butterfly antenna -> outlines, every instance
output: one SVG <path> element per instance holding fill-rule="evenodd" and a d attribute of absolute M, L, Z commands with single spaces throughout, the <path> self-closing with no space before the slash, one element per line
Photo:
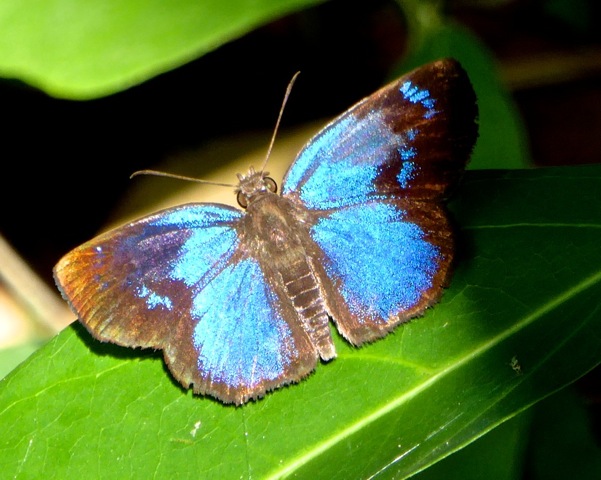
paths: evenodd
<path fill-rule="evenodd" d="M 300 72 L 300 70 L 294 74 L 289 83 L 286 90 L 279 113 L 273 133 L 271 139 L 267 152 L 265 159 L 260 170 L 262 172 L 264 171 L 267 163 L 270 157 L 271 153 L 280 124 L 286 104 L 290 95 L 293 86 Z"/>
<path fill-rule="evenodd" d="M 150 175 L 176 179 L 220 186 L 237 188 L 238 185 L 211 181 L 165 172 L 145 169 L 133 172 L 130 176 L 130 179 L 140 175 Z M 293 86 L 300 72 L 300 70 L 294 74 L 289 83 L 286 90 L 275 126 L 267 152 L 265 159 L 260 170 L 262 172 L 263 172 L 269 159 L 281 121 L 285 107 L 291 92 Z"/>
<path fill-rule="evenodd" d="M 225 183 L 216 182 L 175 174 L 160 171 L 152 170 L 141 170 L 133 172 L 130 176 L 130 179 L 137 176 L 142 175 L 148 175 L 164 177 L 171 178 L 199 183 L 236 188 L 237 185 Z"/>

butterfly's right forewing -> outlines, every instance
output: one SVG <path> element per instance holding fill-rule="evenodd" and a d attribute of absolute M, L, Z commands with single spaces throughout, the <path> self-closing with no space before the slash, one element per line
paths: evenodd
<path fill-rule="evenodd" d="M 253 240 L 239 233 L 245 213 L 227 206 L 210 204 L 190 204 L 160 212 L 106 233 L 75 249 L 60 260 L 54 271 L 58 286 L 82 322 L 95 338 L 125 346 L 161 349 L 171 373 L 185 387 L 192 385 L 196 393 L 210 394 L 227 403 L 242 403 L 280 385 L 299 380 L 313 369 L 317 361 L 317 355 L 306 334 L 294 321 L 294 313 L 272 286 L 246 243 Z"/>

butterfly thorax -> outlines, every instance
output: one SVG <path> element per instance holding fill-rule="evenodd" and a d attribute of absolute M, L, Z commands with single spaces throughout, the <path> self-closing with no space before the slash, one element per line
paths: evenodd
<path fill-rule="evenodd" d="M 247 207 L 244 234 L 248 240 L 248 244 L 254 246 L 255 250 L 253 254 L 263 257 L 271 264 L 283 268 L 300 258 L 307 258 L 304 246 L 310 239 L 306 230 L 301 226 L 294 207 L 291 201 L 270 191 L 262 191 L 251 197 L 251 201 Z"/>

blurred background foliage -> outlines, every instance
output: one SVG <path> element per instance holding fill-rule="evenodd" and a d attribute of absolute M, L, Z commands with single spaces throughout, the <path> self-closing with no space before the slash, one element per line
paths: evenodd
<path fill-rule="evenodd" d="M 163 164 L 166 159 L 186 157 L 177 173 L 195 175 L 205 170 L 186 153 L 207 145 L 212 139 L 258 132 L 258 141 L 267 144 L 285 86 L 295 70 L 303 71 L 285 112 L 284 129 L 336 115 L 387 81 L 420 64 L 445 56 L 457 57 L 467 69 L 479 95 L 481 136 L 470 168 L 502 168 L 599 163 L 601 143 L 601 32 L 599 3 L 593 0 L 466 0 L 462 1 L 360 0 L 231 0 L 226 2 L 189 0 L 166 6 L 162 1 L 20 0 L 0 4 L 0 98 L 4 120 L 0 147 L 3 161 L 1 233 L 43 281 L 51 285 L 51 267 L 64 252 L 93 236 L 127 198 L 130 172 Z M 600 478 L 599 442 L 601 438 L 600 375 L 597 369 L 568 391 L 557 394 L 422 474 L 434 478 Z M 48 336 L 44 327 L 0 353 L 0 368 L 5 372 L 35 347 L 37 340 Z"/>
<path fill-rule="evenodd" d="M 86 5 L 68 0 L 23 1 L 0 4 L 0 96 L 5 120 L 2 147 L 9 180 L 18 177 L 20 189 L 2 188 L 3 205 L 11 204 L 2 214 L 1 231 L 46 280 L 59 254 L 95 234 L 131 183 L 128 178 L 131 171 L 152 166 L 179 152 L 201 146 L 213 138 L 272 129 L 285 85 L 296 70 L 303 72 L 287 107 L 284 128 L 333 116 L 407 69 L 436 57 L 454 55 L 466 66 L 478 92 L 481 114 L 481 136 L 471 167 L 510 168 L 526 164 L 549 165 L 598 162 L 598 137 L 589 133 L 599 129 L 599 7 L 594 1 L 398 1 L 387 0 L 273 1 L 231 0 L 227 2 L 181 1 L 165 10 L 163 2 L 90 0 Z M 85 211 L 74 207 L 85 199 Z"/>

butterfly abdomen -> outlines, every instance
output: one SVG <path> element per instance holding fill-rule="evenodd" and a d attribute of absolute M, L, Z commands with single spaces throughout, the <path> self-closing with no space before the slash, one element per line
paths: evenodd
<path fill-rule="evenodd" d="M 279 293 L 282 302 L 286 302 L 293 307 L 298 321 L 323 360 L 328 360 L 336 356 L 330 333 L 329 318 L 318 279 L 312 268 L 304 246 L 309 240 L 306 229 L 300 227 L 300 222 L 290 201 L 275 194 L 267 193 L 251 203 L 247 210 L 248 225 L 244 233 L 254 236 L 247 243 L 255 246 L 252 256 L 259 259 L 268 279 L 275 284 L 273 289 Z"/>
<path fill-rule="evenodd" d="M 306 258 L 302 258 L 285 270 L 281 271 L 280 274 L 285 292 L 295 309 L 304 328 L 317 348 L 320 356 L 323 360 L 328 360 L 337 356 L 331 338 L 329 324 L 329 317 L 324 304 L 317 278 L 307 262 Z"/>

